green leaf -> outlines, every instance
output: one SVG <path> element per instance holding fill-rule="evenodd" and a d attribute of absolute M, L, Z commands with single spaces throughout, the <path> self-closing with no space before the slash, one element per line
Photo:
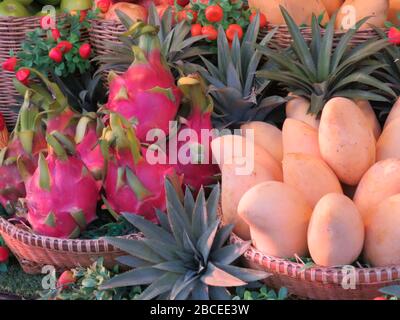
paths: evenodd
<path fill-rule="evenodd" d="M 117 275 L 99 287 L 102 290 L 114 288 L 131 286 L 140 285 L 145 285 L 153 283 L 165 274 L 165 271 L 155 269 L 151 267 L 142 267 Z"/>
<path fill-rule="evenodd" d="M 38 163 L 39 171 L 39 184 L 40 188 L 45 190 L 50 191 L 50 174 L 47 162 L 42 153 L 40 153 L 39 156 L 39 165 Z"/>
<path fill-rule="evenodd" d="M 126 175 L 128 183 L 128 184 L 138 200 L 143 200 L 146 198 L 151 196 L 152 194 L 149 190 L 148 191 L 139 179 L 132 171 L 129 167 L 126 167 Z"/>
<path fill-rule="evenodd" d="M 207 269 L 203 276 L 201 277 L 201 281 L 210 286 L 225 287 L 230 287 L 241 286 L 247 283 L 229 273 L 219 268 L 215 265 L 210 262 L 207 265 Z"/>
<path fill-rule="evenodd" d="M 197 243 L 196 247 L 201 254 L 204 261 L 208 261 L 209 254 L 211 250 L 220 222 L 219 220 L 216 220 L 209 228 L 202 234 Z"/>
<path fill-rule="evenodd" d="M 173 236 L 162 228 L 140 216 L 127 213 L 122 213 L 122 215 L 127 221 L 133 225 L 142 232 L 147 238 L 167 243 L 174 242 Z"/>
<path fill-rule="evenodd" d="M 212 261 L 216 263 L 226 264 L 230 264 L 235 261 L 247 251 L 251 244 L 251 240 L 243 243 L 237 243 L 226 246 L 216 250 L 212 252 L 211 257 Z"/>
<path fill-rule="evenodd" d="M 397 297 L 400 298 L 400 286 L 398 285 L 392 285 L 394 286 L 390 286 L 380 289 L 379 291 L 384 294 Z"/>
<path fill-rule="evenodd" d="M 292 47 L 296 53 L 299 59 L 307 68 L 307 73 L 310 79 L 313 79 L 315 82 L 316 74 L 316 67 L 306 42 L 303 37 L 300 31 L 295 22 L 288 13 L 284 7 L 280 6 L 281 11 L 293 40 Z"/>
<path fill-rule="evenodd" d="M 170 273 L 166 273 L 158 279 L 151 283 L 142 293 L 138 298 L 140 300 L 150 300 L 166 292 L 170 291 L 173 287 L 175 282 L 179 279 L 180 275 L 178 274 Z"/>
<path fill-rule="evenodd" d="M 206 208 L 208 216 L 208 226 L 210 226 L 213 222 L 217 220 L 218 216 L 218 209 L 220 201 L 220 187 L 218 183 L 216 186 L 214 186 L 207 200 Z"/>
<path fill-rule="evenodd" d="M 111 245 L 116 247 L 129 254 L 144 260 L 155 263 L 161 263 L 163 260 L 159 254 L 148 248 L 148 247 L 143 241 L 139 240 L 133 240 L 121 238 L 117 238 L 105 237 L 105 241 Z"/>
<path fill-rule="evenodd" d="M 245 268 L 242 268 L 230 265 L 224 265 L 217 263 L 215 265 L 224 271 L 242 280 L 243 281 L 250 283 L 251 282 L 262 280 L 270 276 L 270 274 L 263 271 Z"/>
<path fill-rule="evenodd" d="M 195 238 L 199 238 L 207 229 L 208 223 L 208 216 L 205 198 L 204 192 L 204 188 L 201 188 L 197 196 L 193 213 L 193 218 L 191 228 L 193 234 Z"/>
<path fill-rule="evenodd" d="M 327 79 L 330 73 L 331 51 L 332 53 L 333 40 L 335 32 L 335 24 L 337 13 L 336 11 L 332 16 L 330 21 L 327 26 L 319 51 L 318 61 L 317 68 L 317 78 L 319 82 L 321 82 Z M 315 36 L 317 35 L 313 35 L 313 37 Z"/>

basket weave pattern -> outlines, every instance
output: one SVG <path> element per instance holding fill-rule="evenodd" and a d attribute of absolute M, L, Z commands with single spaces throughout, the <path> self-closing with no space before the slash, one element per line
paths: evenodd
<path fill-rule="evenodd" d="M 123 44 L 117 37 L 126 31 L 126 29 L 120 22 L 116 21 L 101 19 L 95 19 L 91 21 L 91 28 L 89 33 L 90 39 L 91 44 L 94 49 L 96 56 L 99 55 L 109 54 L 113 52 L 109 46 L 114 44 L 117 46 Z"/>
<path fill-rule="evenodd" d="M 51 265 L 60 271 L 78 266 L 88 267 L 100 257 L 103 257 L 105 266 L 111 268 L 116 264 L 115 258 L 126 253 L 106 243 L 103 239 L 89 240 L 81 240 L 61 239 L 37 235 L 19 228 L 0 217 L 0 233 L 9 248 L 17 258 L 25 272 L 32 274 L 41 273 L 41 270 L 44 265 Z M 128 237 L 131 238 L 140 238 L 135 234 Z"/>
<path fill-rule="evenodd" d="M 27 33 L 32 31 L 40 26 L 40 21 L 41 17 L 25 17 L 21 18 L 7 17 L 0 17 L 0 63 L 1 63 L 10 56 L 10 50 L 13 50 L 14 54 L 21 51 L 21 46 L 25 39 Z M 4 116 L 8 127 L 12 129 L 15 125 L 18 115 L 14 109 L 20 106 L 17 102 L 18 93 L 15 89 L 13 83 L 14 73 L 5 71 L 0 68 L 0 111 Z M 82 41 L 86 41 L 90 38 L 87 30 L 83 30 L 81 35 Z M 62 19 L 62 15 L 57 18 Z"/>
<path fill-rule="evenodd" d="M 16 53 L 21 51 L 21 44 L 25 39 L 26 33 L 31 31 L 40 26 L 40 17 L 25 17 L 21 18 L 7 17 L 0 17 L 0 64 L 9 57 L 11 49 Z M 18 115 L 10 109 L 17 106 L 16 98 L 18 94 L 15 89 L 12 80 L 15 73 L 4 71 L 0 67 L 0 112 L 4 115 L 7 124 L 10 128 L 14 125 Z"/>
<path fill-rule="evenodd" d="M 393 266 L 382 268 L 356 268 L 355 277 L 355 289 L 343 289 L 342 282 L 347 282 L 341 268 L 328 268 L 320 267 L 304 268 L 303 264 L 292 262 L 288 260 L 273 257 L 265 255 L 252 247 L 242 256 L 242 263 L 246 266 L 255 269 L 264 270 L 272 275 L 264 280 L 266 285 L 275 288 L 286 287 L 290 293 L 303 298 L 322 300 L 361 300 L 372 299 L 378 296 L 383 295 L 377 290 L 390 285 L 396 285 L 400 284 L 400 266 Z M 232 234 L 230 241 L 232 243 L 243 242 L 240 238 Z"/>
<path fill-rule="evenodd" d="M 260 29 L 259 40 L 263 39 L 268 33 L 268 32 L 277 28 L 276 32 L 272 38 L 270 43 L 271 47 L 278 47 L 284 49 L 288 48 L 291 44 L 292 40 L 290 33 L 289 33 L 287 25 L 271 25 L 261 30 Z M 362 43 L 370 39 L 378 36 L 375 30 L 371 28 L 363 30 L 358 30 L 349 42 L 351 47 Z M 310 27 L 305 27 L 301 28 L 301 32 L 307 42 L 312 40 L 312 31 Z M 337 31 L 334 36 L 333 43 L 333 48 L 335 48 L 344 34 L 346 33 L 342 31 Z M 324 34 L 325 30 L 321 28 L 321 33 Z"/>

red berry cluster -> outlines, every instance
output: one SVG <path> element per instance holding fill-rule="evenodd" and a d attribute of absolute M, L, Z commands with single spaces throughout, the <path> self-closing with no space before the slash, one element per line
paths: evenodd
<path fill-rule="evenodd" d="M 180 21 L 184 20 L 189 21 L 192 25 L 191 32 L 192 36 L 197 36 L 204 35 L 208 41 L 215 41 L 218 36 L 218 27 L 221 26 L 224 28 L 227 38 L 231 44 L 236 34 L 239 40 L 242 39 L 245 27 L 247 27 L 248 23 L 253 21 L 257 13 L 258 12 L 250 12 L 245 6 L 243 1 L 239 0 L 194 0 L 188 1 L 184 0 L 176 1 L 178 7 L 177 20 Z M 261 13 L 260 16 L 260 27 L 264 27 L 268 24 L 265 15 Z"/>
<path fill-rule="evenodd" d="M 50 59 L 57 63 L 61 63 L 63 59 L 63 55 L 67 53 L 71 50 L 73 46 L 69 41 L 63 40 L 59 41 L 61 37 L 60 33 L 58 29 L 52 29 L 51 32 L 52 38 L 58 43 L 54 48 L 50 49 L 49 54 Z M 88 59 L 91 54 L 91 46 L 86 43 L 80 46 L 79 50 L 79 54 L 82 59 Z M 40 25 L 43 28 L 46 22 L 45 21 L 52 18 L 46 17 L 42 17 Z"/>
<path fill-rule="evenodd" d="M 49 28 L 49 26 L 54 26 L 55 24 L 51 17 L 47 16 L 43 16 L 40 21 L 40 27 L 44 30 L 49 30 L 48 36 L 55 41 L 56 45 L 50 49 L 49 48 L 48 56 L 51 60 L 57 64 L 63 63 L 64 55 L 73 50 L 73 45 L 71 42 L 62 39 L 59 29 L 55 28 Z M 17 57 L 13 56 L 4 61 L 1 65 L 4 70 L 10 72 L 16 72 L 16 77 L 18 81 L 25 85 L 28 85 L 30 74 L 30 70 L 24 67 L 18 68 L 19 61 Z M 83 59 L 86 60 L 90 58 L 92 51 L 90 44 L 86 43 L 79 45 L 78 52 L 79 56 Z"/>

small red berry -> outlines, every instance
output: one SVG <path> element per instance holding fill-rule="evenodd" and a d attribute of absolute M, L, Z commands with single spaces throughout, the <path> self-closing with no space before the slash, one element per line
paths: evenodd
<path fill-rule="evenodd" d="M 205 13 L 206 19 L 210 22 L 219 22 L 223 19 L 224 13 L 222 8 L 218 5 L 212 5 L 206 8 Z"/>
<path fill-rule="evenodd" d="M 267 25 L 267 21 L 266 17 L 263 13 L 259 13 L 259 24 L 260 28 L 265 28 Z M 257 12 L 253 12 L 250 17 L 250 22 L 254 22 L 253 21 L 255 18 L 257 14 Z"/>
<path fill-rule="evenodd" d="M 190 0 L 178 0 L 176 1 L 179 6 L 184 7 L 190 3 Z"/>
<path fill-rule="evenodd" d="M 241 26 L 237 24 L 232 24 L 227 28 L 226 33 L 227 39 L 232 42 L 234 40 L 235 34 L 236 34 L 239 40 L 242 39 L 243 35 L 243 30 Z"/>
<path fill-rule="evenodd" d="M 61 41 L 57 44 L 56 48 L 58 48 L 63 54 L 67 53 L 72 50 L 73 45 L 68 41 Z"/>
<path fill-rule="evenodd" d="M 202 29 L 202 35 L 206 35 L 208 40 L 213 41 L 217 39 L 218 37 L 218 31 L 213 26 L 209 25 L 210 26 L 204 26 Z"/>
<path fill-rule="evenodd" d="M 25 85 L 29 84 L 28 83 L 29 78 L 30 74 L 30 70 L 25 68 L 22 68 L 17 71 L 16 76 L 17 80 L 24 84 Z"/>
<path fill-rule="evenodd" d="M 61 36 L 60 31 L 57 29 L 52 29 L 51 32 L 52 36 L 55 41 L 59 41 L 58 40 Z"/>
<path fill-rule="evenodd" d="M 81 47 L 79 49 L 79 54 L 82 58 L 83 59 L 88 59 L 90 57 L 92 49 L 91 48 L 90 44 L 86 44 L 88 43 L 81 45 Z"/>
<path fill-rule="evenodd" d="M 7 248 L 5 247 L 0 247 L 0 263 L 3 263 L 8 261 L 9 256 L 9 252 Z"/>
<path fill-rule="evenodd" d="M 388 32 L 388 34 L 389 42 L 393 44 L 398 45 L 400 44 L 400 30 L 395 27 L 391 27 Z"/>
<path fill-rule="evenodd" d="M 197 23 L 198 24 L 193 24 L 191 27 L 191 36 L 193 37 L 202 35 L 202 28 L 201 24 Z"/>
<path fill-rule="evenodd" d="M 104 13 L 108 12 L 109 9 L 112 3 L 112 1 L 110 0 L 98 0 L 96 4 L 100 11 L 100 12 Z"/>
<path fill-rule="evenodd" d="M 16 57 L 10 57 L 2 63 L 2 66 L 3 70 L 11 72 L 15 71 L 16 66 L 18 61 Z"/>
<path fill-rule="evenodd" d="M 54 62 L 59 63 L 63 60 L 63 54 L 61 50 L 59 48 L 55 47 L 50 50 L 48 56 L 49 54 L 50 60 L 51 58 Z"/>
<path fill-rule="evenodd" d="M 76 281 L 76 279 L 72 271 L 64 271 L 60 276 L 57 283 L 58 287 L 66 288 L 67 287 L 70 285 L 74 284 Z"/>
<path fill-rule="evenodd" d="M 50 17 L 52 16 L 47 15 L 45 16 L 43 16 L 40 20 L 40 27 L 44 30 L 54 29 L 55 27 L 55 21 Z"/>

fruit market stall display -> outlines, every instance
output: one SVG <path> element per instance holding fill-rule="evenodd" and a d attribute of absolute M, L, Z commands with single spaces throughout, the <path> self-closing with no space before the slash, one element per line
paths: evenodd
<path fill-rule="evenodd" d="M 393 143 L 397 128 L 398 102 L 393 106 L 382 131 L 374 110 L 368 101 L 393 101 L 399 94 L 379 79 L 395 72 L 381 61 L 381 54 L 398 54 L 398 47 L 390 47 L 388 39 L 373 39 L 351 49 L 348 45 L 354 30 L 346 33 L 337 47 L 332 50 L 335 14 L 330 21 L 323 37 L 315 24 L 312 42 L 307 42 L 301 35 L 299 28 L 286 10 L 281 8 L 293 40 L 290 52 L 276 52 L 266 47 L 256 46 L 269 60 L 277 63 L 273 70 L 258 71 L 258 77 L 278 81 L 289 93 L 280 147 L 255 145 L 255 154 L 249 156 L 255 165 L 251 175 L 235 178 L 235 152 L 231 150 L 232 158 L 220 158 L 221 146 L 245 145 L 251 141 L 239 136 L 224 136 L 212 141 L 213 154 L 220 162 L 222 174 L 222 214 L 225 223 L 236 223 L 232 243 L 252 240 L 254 247 L 245 253 L 243 261 L 245 265 L 270 272 L 274 276 L 264 279 L 267 284 L 276 287 L 284 286 L 295 295 L 317 299 L 373 299 L 384 286 L 399 284 L 400 278 L 398 266 L 400 262 L 398 243 L 397 216 L 398 195 L 396 177 L 398 154 L 397 144 Z M 254 126 L 255 136 L 267 134 L 267 124 Z M 352 277 L 355 287 L 347 291 L 342 285 Z M 283 154 L 283 162 L 278 162 L 271 154 Z M 398 85 L 397 79 L 392 78 L 394 85 Z"/>
<path fill-rule="evenodd" d="M 91 0 L 66 1 L 68 0 L 58 1 L 47 0 L 35 1 L 4 0 L 0 4 L 0 63 L 4 63 L 10 56 L 10 52 L 17 56 L 23 51 L 27 54 L 31 53 L 35 54 L 39 53 L 39 49 L 33 50 L 26 38 L 27 34 L 34 32 L 29 39 L 37 45 L 38 41 L 38 37 L 46 37 L 50 39 L 54 38 L 55 43 L 60 36 L 66 37 L 68 27 L 71 23 L 70 19 L 65 20 L 64 13 L 71 13 L 76 14 L 79 10 L 83 19 L 85 11 L 91 7 Z M 4 114 L 8 127 L 12 128 L 15 124 L 17 112 L 19 106 L 17 100 L 18 95 L 14 87 L 12 79 L 14 78 L 13 69 L 16 63 L 15 61 L 10 61 L 6 68 L 1 68 L 0 73 L 0 111 Z M 54 17 L 46 16 L 50 11 L 42 11 L 42 6 L 47 4 L 52 5 L 60 5 L 60 8 L 56 10 Z M 40 26 L 47 30 L 41 33 L 37 31 Z M 89 36 L 84 32 L 81 39 Z M 45 57 L 42 57 L 40 63 L 44 64 Z M 80 34 L 74 30 L 75 36 Z M 56 58 L 56 53 L 53 53 L 53 57 Z M 44 50 L 44 45 L 42 42 L 42 50 Z M 56 21 L 52 21 L 55 17 Z M 84 24 L 80 27 L 85 27 Z"/>
<path fill-rule="evenodd" d="M 317 20 L 322 26 L 326 25 L 330 18 L 335 12 L 339 13 L 335 22 L 334 47 L 336 46 L 345 32 L 353 27 L 355 23 L 366 17 L 371 17 L 364 21 L 353 37 L 349 45 L 353 45 L 360 44 L 369 39 L 377 35 L 373 27 L 385 28 L 385 22 L 389 19 L 397 23 L 393 17 L 393 6 L 399 1 L 393 0 L 378 0 L 374 1 L 352 0 L 311 0 L 304 3 L 294 0 L 274 0 L 270 1 L 256 0 L 248 0 L 250 8 L 257 9 L 267 17 L 268 25 L 261 33 L 262 37 L 270 30 L 277 28 L 277 32 L 273 39 L 272 44 L 284 48 L 288 48 L 292 42 L 292 37 L 285 22 L 284 18 L 280 11 L 280 6 L 286 8 L 295 21 L 301 28 L 301 33 L 308 42 L 312 37 L 312 30 L 311 26 L 313 15 L 315 15 Z"/>
<path fill-rule="evenodd" d="M 56 288 L 41 294 L 43 299 L 209 299 L 286 298 L 286 292 L 303 298 L 322 299 L 371 299 L 387 294 L 395 297 L 400 280 L 400 265 L 398 224 L 400 151 L 396 142 L 399 131 L 400 68 L 396 64 L 399 52 L 396 23 L 386 21 L 392 5 L 387 1 L 375 1 L 369 8 L 356 1 L 311 1 L 308 5 L 281 1 L 280 11 L 265 11 L 266 2 L 218 1 L 92 1 L 60 1 L 68 26 L 44 30 L 43 25 L 29 34 L 22 45 L 25 51 L 9 52 L 2 66 L 12 77 L 13 84 L 20 97 L 18 118 L 10 135 L 3 127 L 0 156 L 0 233 L 8 249 L 0 244 L 0 269 L 8 268 L 11 252 L 27 273 L 40 273 L 43 265 L 52 265 L 61 273 Z M 338 30 L 343 13 L 334 10 L 350 3 L 358 8 L 354 29 Z M 271 24 L 285 25 L 290 42 L 285 48 L 273 44 L 281 29 L 264 28 L 267 21 Z M 280 291 L 278 298 L 265 289 L 250 293 L 255 280 Z M 238 170 L 247 161 L 253 163 L 248 174 L 238 176 Z M 81 38 L 82 26 L 90 30 L 90 43 Z M 177 154 L 189 155 L 190 162 L 173 161 Z M 355 41 L 363 30 L 370 32 L 361 42 Z M 203 130 L 210 135 L 199 141 Z M 310 25 L 308 34 L 304 33 L 304 24 Z M 227 130 L 218 136 L 216 128 Z M 376 16 L 367 17 L 370 9 Z M 177 128 L 169 128 L 173 120 Z"/>

